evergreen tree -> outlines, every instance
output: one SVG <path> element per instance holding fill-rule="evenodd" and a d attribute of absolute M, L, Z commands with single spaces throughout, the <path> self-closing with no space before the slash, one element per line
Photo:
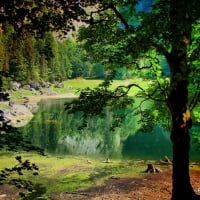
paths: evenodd
<path fill-rule="evenodd" d="M 31 35 L 27 34 L 24 40 L 22 40 L 23 46 L 23 55 L 25 62 L 23 67 L 27 69 L 27 72 L 26 77 L 27 83 L 34 82 L 38 82 L 40 77 L 39 72 L 39 67 L 36 62 L 36 53 L 37 51 L 35 43 L 36 43 L 35 38 Z"/>
<path fill-rule="evenodd" d="M 46 60 L 45 51 L 45 41 L 42 39 L 37 39 L 36 41 L 35 48 L 37 49 L 36 54 L 36 66 L 38 66 L 40 78 L 43 80 L 47 81 L 48 79 L 48 61 Z"/>
<path fill-rule="evenodd" d="M 67 44 L 64 40 L 63 42 L 57 41 L 58 48 L 59 54 L 60 65 L 62 65 L 64 69 L 65 73 L 66 79 L 71 78 L 72 70 L 72 65 L 69 58 L 68 53 Z"/>

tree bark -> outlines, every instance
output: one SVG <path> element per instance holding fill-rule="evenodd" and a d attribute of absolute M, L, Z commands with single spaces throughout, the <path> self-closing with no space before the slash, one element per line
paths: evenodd
<path fill-rule="evenodd" d="M 185 200 L 195 200 L 200 199 L 200 197 L 196 195 L 192 187 L 190 182 L 189 167 L 189 157 L 190 141 L 189 128 L 187 127 L 182 127 L 182 124 L 178 124 L 181 126 L 179 128 L 177 125 L 177 119 L 173 119 L 176 121 L 173 124 L 171 134 L 171 139 L 173 147 L 173 167 L 172 184 L 173 188 L 172 192 L 172 196 L 171 200 L 178 200 L 182 199 L 183 196 Z"/>
<path fill-rule="evenodd" d="M 183 196 L 185 200 L 191 200 L 195 199 L 195 194 L 192 187 L 190 183 L 189 168 L 189 145 L 190 141 L 189 130 L 185 128 L 182 130 L 179 128 L 173 126 L 171 134 L 171 138 L 173 146 L 173 173 L 172 177 L 173 183 L 172 181 L 173 187 L 172 196 L 172 200 L 175 200 L 182 199 Z"/>
<path fill-rule="evenodd" d="M 186 53 L 182 50 L 173 49 L 168 60 L 171 69 L 171 73 L 170 92 L 168 99 L 168 106 L 171 112 L 172 119 L 172 123 L 171 138 L 173 149 L 173 166 L 172 185 L 173 187 L 171 200 L 180 200 L 183 196 L 185 200 L 195 200 L 200 199 L 195 193 L 192 187 L 190 182 L 189 169 L 189 161 L 190 139 L 190 135 L 189 130 L 191 127 L 192 121 L 191 121 L 189 108 L 187 107 L 188 99 L 188 84 L 189 68 L 186 61 Z"/>
<path fill-rule="evenodd" d="M 167 103 L 171 113 L 172 119 L 171 139 L 173 148 L 173 163 L 172 186 L 172 195 L 171 200 L 179 200 L 184 198 L 184 200 L 195 200 L 200 199 L 195 193 L 190 183 L 189 166 L 190 135 L 189 130 L 191 128 L 192 122 L 190 116 L 190 111 L 188 107 L 188 82 L 190 70 L 190 66 L 187 60 L 187 48 L 190 43 L 191 38 L 192 22 L 192 16 L 187 15 L 190 10 L 190 1 L 186 0 L 170 0 L 170 13 L 169 17 L 171 40 L 171 50 L 168 56 L 166 56 L 168 63 L 170 67 L 170 90 Z"/>

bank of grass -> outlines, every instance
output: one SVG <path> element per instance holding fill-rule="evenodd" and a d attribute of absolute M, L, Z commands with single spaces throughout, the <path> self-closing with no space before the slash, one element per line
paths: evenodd
<path fill-rule="evenodd" d="M 76 90 L 82 89 L 87 87 L 91 88 L 95 88 L 96 87 L 104 81 L 102 80 L 90 80 L 79 78 L 77 79 L 75 79 L 64 81 L 64 88 L 58 88 L 52 87 L 54 88 L 52 89 L 60 94 L 64 94 L 67 92 L 71 92 L 75 93 L 78 91 Z M 136 79 L 118 80 L 113 80 L 112 85 L 111 83 L 110 89 L 114 89 L 119 86 L 123 85 L 124 86 L 134 83 L 139 85 L 145 89 L 146 88 L 149 86 L 150 81 L 145 80 L 140 78 L 134 78 Z M 129 92 L 129 95 L 134 95 L 140 90 L 136 87 L 132 87 Z"/>
<path fill-rule="evenodd" d="M 52 84 L 50 88 L 44 89 L 45 90 L 50 90 L 57 93 L 59 95 L 69 94 L 73 94 L 77 95 L 79 94 L 78 90 L 88 87 L 90 88 L 94 88 L 98 86 L 101 82 L 102 84 L 102 80 L 89 80 L 81 78 L 76 78 L 78 79 L 73 79 L 67 80 L 63 82 L 64 86 L 63 88 L 57 88 L 56 89 L 55 84 Z M 140 85 L 144 89 L 148 87 L 150 83 L 151 82 L 140 78 L 134 78 L 136 79 L 120 80 L 115 80 L 113 81 L 111 86 L 109 87 L 112 89 L 114 89 L 119 86 L 122 85 L 126 86 L 133 83 Z M 24 101 L 23 97 L 36 95 L 35 96 L 40 95 L 40 92 L 38 91 L 33 91 L 21 89 L 20 90 L 11 92 L 11 101 L 22 102 Z M 132 87 L 129 92 L 130 97 L 131 96 L 133 96 L 140 90 L 136 87 Z"/>
<path fill-rule="evenodd" d="M 76 190 L 90 187 L 96 185 L 102 184 L 104 181 L 112 176 L 117 177 L 127 177 L 140 176 L 142 171 L 144 171 L 146 166 L 142 165 L 135 164 L 133 161 L 127 160 L 114 159 L 109 163 L 104 162 L 104 158 L 90 158 L 82 156 L 64 156 L 60 157 L 52 156 L 41 156 L 37 154 L 23 153 L 22 155 L 23 160 L 27 159 L 36 164 L 39 168 L 39 175 L 34 177 L 31 173 L 25 174 L 21 177 L 32 181 L 35 183 L 44 185 L 47 189 L 47 194 L 49 195 L 52 193 L 57 192 L 72 191 Z M 11 167 L 15 166 L 18 162 L 14 158 L 20 154 L 12 153 L 0 153 L 0 157 L 1 161 L 0 170 Z"/>

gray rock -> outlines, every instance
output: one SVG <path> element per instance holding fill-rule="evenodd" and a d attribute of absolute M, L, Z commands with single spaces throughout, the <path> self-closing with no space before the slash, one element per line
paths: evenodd
<path fill-rule="evenodd" d="M 64 88 L 64 84 L 62 83 L 57 83 L 55 86 L 55 88 Z"/>
<path fill-rule="evenodd" d="M 21 83 L 19 83 L 15 81 L 13 81 L 12 84 L 12 89 L 15 91 L 19 90 L 21 86 Z"/>
<path fill-rule="evenodd" d="M 19 104 L 15 104 L 9 109 L 4 110 L 4 115 L 6 118 L 6 119 L 10 120 L 10 124 L 15 127 L 18 127 L 26 125 L 32 118 L 33 116 L 32 112 L 24 105 Z"/>
<path fill-rule="evenodd" d="M 50 90 L 43 91 L 43 95 L 51 96 L 55 95 L 59 94 L 58 93 L 49 89 Z"/>

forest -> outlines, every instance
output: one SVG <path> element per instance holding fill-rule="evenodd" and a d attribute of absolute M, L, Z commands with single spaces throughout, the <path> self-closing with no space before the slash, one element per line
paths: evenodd
<path fill-rule="evenodd" d="M 4 79 L 4 88 L 12 89 L 11 84 L 11 80 L 19 83 L 22 85 L 33 83 L 52 82 L 61 82 L 65 80 L 79 77 L 90 78 L 103 78 L 104 76 L 103 68 L 100 64 L 96 63 L 89 58 L 87 58 L 86 52 L 76 41 L 73 37 L 69 37 L 63 40 L 59 39 L 56 34 L 51 32 L 45 33 L 42 38 L 36 38 L 30 34 L 23 36 L 23 38 L 19 38 L 14 35 L 13 34 L 11 26 L 8 31 L 0 33 L 0 39 L 1 47 L 0 51 L 1 63 L 1 71 L 7 73 L 10 79 Z"/>
<path fill-rule="evenodd" d="M 167 161 L 171 168 L 165 174 L 169 173 L 171 178 L 170 190 L 166 197 L 175 200 L 198 200 L 200 197 L 195 176 L 199 174 L 199 165 L 197 161 L 197 169 L 191 171 L 190 153 L 191 141 L 199 145 L 199 121 L 200 81 L 199 77 L 200 21 L 200 2 L 196 0 L 147 0 L 79 0 L 56 0 L 29 0 L 11 1 L 1 0 L 0 5 L 0 91 L 2 101 L 9 101 L 9 92 L 12 91 L 14 82 L 23 86 L 36 83 L 42 85 L 49 83 L 60 83 L 74 78 L 97 79 L 105 80 L 97 86 L 79 89 L 77 98 L 65 103 L 65 110 L 69 115 L 82 116 L 82 123 L 76 132 L 84 133 L 83 129 L 93 130 L 94 121 L 89 121 L 99 117 L 104 119 L 104 140 L 111 142 L 109 134 L 113 134 L 115 129 L 121 128 L 128 114 L 131 119 L 136 115 L 141 118 L 137 122 L 141 127 L 140 132 L 150 132 L 155 130 L 155 125 L 161 126 L 164 130 L 169 132 L 169 138 L 171 142 L 172 157 L 171 162 L 167 157 Z M 31 143 L 31 138 L 27 141 L 17 128 L 10 126 L 4 117 L 3 108 L 0 113 L 0 136 L 2 155 L 7 150 L 14 152 L 23 150 L 27 151 L 32 150 L 44 154 L 43 150 Z M 40 185 L 34 185 L 28 180 L 9 178 L 13 171 L 23 176 L 23 170 L 33 171 L 33 175 L 38 175 L 38 167 L 28 160 L 24 160 L 20 155 L 15 157 L 18 163 L 15 167 L 2 169 L 0 176 L 0 180 L 2 184 L 8 180 L 13 185 L 29 190 L 28 194 L 21 192 L 21 199 L 29 199 L 39 191 L 45 189 Z M 112 169 L 105 167 L 88 175 L 84 174 L 85 180 L 97 182 L 99 177 L 118 171 L 118 167 L 112 165 Z M 57 121 L 51 118 L 39 127 L 43 135 L 36 139 L 43 142 L 42 138 L 48 128 L 54 133 L 51 142 L 55 144 Z M 163 183 L 164 189 L 159 183 L 157 199 L 161 198 L 162 191 L 169 187 Z M 161 172 L 160 168 L 155 168 L 151 162 L 146 165 L 152 167 L 151 172 Z M 119 80 L 129 80 L 124 84 L 117 84 L 113 89 L 113 84 Z M 123 145 L 128 145 L 132 137 L 123 141 Z M 70 180 L 79 180 L 79 175 L 73 175 Z M 129 193 L 134 200 L 134 195 L 129 184 Z M 144 190 L 142 198 L 150 200 Z M 44 110 L 38 118 L 42 118 L 46 115 Z M 113 185 L 113 178 L 119 180 L 114 175 L 109 180 Z M 69 177 L 64 177 L 62 181 L 66 183 Z M 99 199 L 103 198 L 103 190 L 100 195 Z M 68 135 L 62 138 L 70 140 Z M 109 157 L 104 163 L 110 163 Z M 134 93 L 130 93 L 134 89 L 138 90 Z M 87 164 L 92 163 L 87 158 Z M 57 114 L 57 120 L 61 117 Z M 124 165 L 124 169 L 130 168 Z M 165 178 L 164 174 L 159 177 Z M 195 133 L 195 137 L 190 136 Z M 152 176 L 148 177 L 153 180 Z"/>

